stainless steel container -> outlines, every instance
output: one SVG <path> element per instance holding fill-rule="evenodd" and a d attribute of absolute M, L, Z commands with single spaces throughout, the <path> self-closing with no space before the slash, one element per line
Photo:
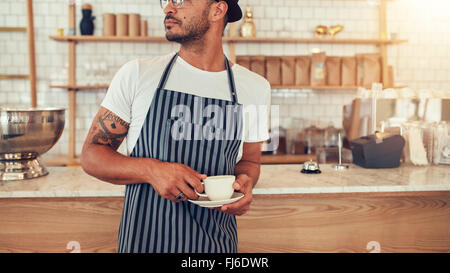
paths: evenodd
<path fill-rule="evenodd" d="M 9 180 L 20 180 L 34 178 L 49 174 L 44 165 L 40 162 L 38 157 L 51 149 L 60 137 L 64 129 L 65 119 L 65 109 L 61 108 L 36 108 L 22 109 L 0 108 L 0 181 Z"/>

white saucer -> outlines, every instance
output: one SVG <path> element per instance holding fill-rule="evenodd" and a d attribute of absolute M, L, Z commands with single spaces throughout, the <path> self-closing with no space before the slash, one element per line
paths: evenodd
<path fill-rule="evenodd" d="M 198 200 L 194 200 L 188 199 L 187 201 L 191 202 L 198 205 L 202 207 L 209 207 L 207 208 L 215 207 L 219 207 L 226 204 L 232 203 L 240 199 L 244 196 L 244 194 L 240 192 L 234 192 L 231 198 L 229 199 L 216 201 L 212 201 L 210 200 L 206 197 L 199 197 L 199 199 Z"/>

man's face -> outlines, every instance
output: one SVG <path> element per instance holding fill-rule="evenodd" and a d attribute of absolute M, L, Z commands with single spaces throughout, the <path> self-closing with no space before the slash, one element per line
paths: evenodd
<path fill-rule="evenodd" d="M 170 2 L 164 10 L 166 16 L 164 22 L 166 33 L 166 38 L 170 41 L 181 43 L 181 44 L 202 38 L 204 34 L 208 31 L 210 24 L 208 20 L 208 16 L 210 8 L 210 0 L 185 0 L 183 7 L 177 9 L 173 7 Z"/>

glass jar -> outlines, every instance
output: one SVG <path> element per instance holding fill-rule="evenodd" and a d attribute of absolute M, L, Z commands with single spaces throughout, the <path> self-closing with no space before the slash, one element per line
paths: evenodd
<path fill-rule="evenodd" d="M 304 119 L 298 118 L 293 118 L 290 123 L 289 127 L 286 131 L 286 147 L 287 153 L 292 154 L 304 154 L 304 147 L 303 130 L 305 126 L 306 121 Z"/>
<path fill-rule="evenodd" d="M 338 146 L 339 137 L 338 136 L 340 132 L 342 137 L 343 133 L 340 129 L 336 128 L 332 125 L 329 125 L 328 127 L 324 129 L 324 147 L 334 147 Z"/>
<path fill-rule="evenodd" d="M 308 154 L 315 154 L 316 152 L 316 148 L 323 147 L 324 145 L 324 130 L 319 128 L 314 125 L 312 125 L 304 129 L 304 144 L 306 145 L 305 149 L 305 153 Z"/>
<path fill-rule="evenodd" d="M 450 157 L 448 152 L 450 149 L 450 136 L 449 131 L 450 127 L 445 121 L 441 121 L 441 122 L 433 124 L 433 164 L 450 164 Z"/>
<path fill-rule="evenodd" d="M 431 123 L 424 122 L 420 121 L 412 121 L 410 122 L 403 123 L 401 128 L 402 134 L 406 142 L 404 150 L 403 155 L 404 162 L 409 163 L 416 165 L 427 165 L 433 161 L 433 145 L 434 141 L 433 134 L 433 128 Z"/>

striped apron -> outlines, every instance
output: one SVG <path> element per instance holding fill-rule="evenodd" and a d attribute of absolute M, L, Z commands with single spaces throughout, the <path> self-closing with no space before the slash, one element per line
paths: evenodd
<path fill-rule="evenodd" d="M 136 144 L 130 156 L 135 157 L 153 158 L 166 162 L 175 162 L 185 164 L 200 173 L 208 176 L 221 175 L 233 175 L 242 135 L 242 105 L 238 103 L 232 71 L 225 56 L 225 61 L 231 93 L 231 101 L 210 98 L 164 89 L 168 77 L 178 55 L 176 53 L 165 69 L 148 111 Z M 160 196 L 149 183 L 126 185 L 124 204 L 118 237 L 118 252 L 159 253 L 237 253 L 237 230 L 235 216 L 216 210 L 201 207 L 190 202 L 173 202 Z M 211 124 L 211 120 L 215 120 L 216 124 Z"/>

